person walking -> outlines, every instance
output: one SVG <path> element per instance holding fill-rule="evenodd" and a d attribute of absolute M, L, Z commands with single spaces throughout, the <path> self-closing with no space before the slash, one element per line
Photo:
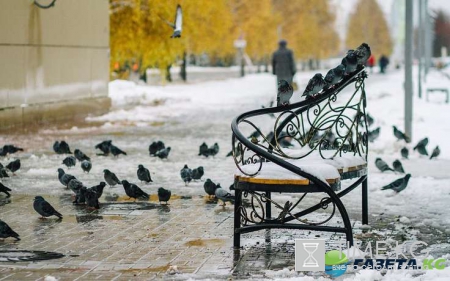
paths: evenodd
<path fill-rule="evenodd" d="M 375 65 L 375 58 L 373 54 L 371 54 L 371 55 L 367 61 L 366 65 L 370 68 L 370 72 L 373 73 L 373 68 Z"/>
<path fill-rule="evenodd" d="M 273 53 L 272 60 L 272 68 L 273 74 L 277 76 L 277 86 L 280 80 L 286 80 L 291 85 L 293 81 L 293 77 L 296 72 L 296 66 L 292 50 L 288 49 L 286 40 L 279 40 L 279 48 Z"/>
<path fill-rule="evenodd" d="M 380 73 L 385 73 L 385 70 L 387 66 L 389 63 L 389 59 L 384 55 L 382 55 L 379 60 Z"/>

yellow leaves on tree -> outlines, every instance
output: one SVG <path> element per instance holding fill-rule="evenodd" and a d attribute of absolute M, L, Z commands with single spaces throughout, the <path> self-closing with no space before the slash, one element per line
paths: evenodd
<path fill-rule="evenodd" d="M 348 27 L 346 41 L 346 45 L 350 50 L 358 46 L 363 42 L 369 43 L 372 52 L 375 56 L 377 58 L 384 54 L 385 55 L 390 55 L 392 51 L 392 41 L 390 35 L 388 26 L 384 15 L 376 0 L 360 0 L 357 4 L 356 9 L 351 16 Z"/>

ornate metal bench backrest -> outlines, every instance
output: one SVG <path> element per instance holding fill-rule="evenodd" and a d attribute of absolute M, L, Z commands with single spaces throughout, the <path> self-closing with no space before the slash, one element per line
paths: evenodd
<path fill-rule="evenodd" d="M 367 131 L 366 98 L 364 81 L 367 76 L 362 66 L 354 74 L 345 78 L 331 89 L 326 89 L 315 97 L 290 105 L 252 111 L 238 118 L 238 127 L 250 127 L 261 135 L 251 139 L 252 145 L 246 145 L 239 141 L 234 134 L 232 140 L 234 160 L 238 168 L 245 174 L 249 176 L 255 176 L 261 169 L 263 164 L 266 160 L 252 149 L 252 146 L 257 146 L 279 157 L 286 159 L 299 159 L 307 157 L 317 150 L 322 159 L 328 159 L 348 153 L 366 158 L 368 149 Z M 252 118 L 259 116 L 267 115 L 273 113 L 279 113 L 269 134 L 264 133 Z M 249 172 L 247 168 L 245 172 L 240 167 L 244 165 L 259 163 L 254 171 Z M 285 147 L 286 139 L 295 144 L 296 152 Z M 352 85 L 354 89 L 350 92 L 341 93 L 343 89 Z"/>

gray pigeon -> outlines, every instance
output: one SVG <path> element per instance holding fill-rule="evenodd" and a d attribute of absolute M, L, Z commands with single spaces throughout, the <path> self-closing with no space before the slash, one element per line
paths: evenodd
<path fill-rule="evenodd" d="M 180 170 L 180 175 L 182 179 L 186 186 L 192 181 L 192 171 L 187 165 L 183 165 L 185 166 Z"/>
<path fill-rule="evenodd" d="M 87 190 L 88 190 L 86 186 L 82 186 L 79 190 L 76 196 L 75 197 L 75 201 L 72 203 L 79 204 L 86 204 L 86 196 Z"/>
<path fill-rule="evenodd" d="M 161 187 L 158 190 L 158 197 L 160 204 L 161 202 L 165 202 L 167 203 L 170 199 L 171 195 L 171 191 L 165 189 Z"/>
<path fill-rule="evenodd" d="M 365 65 L 367 61 L 371 55 L 371 50 L 368 44 L 367 43 L 363 43 L 357 48 L 356 48 L 354 52 L 357 58 L 357 61 L 359 65 Z"/>
<path fill-rule="evenodd" d="M 335 84 L 341 80 L 344 76 L 346 67 L 342 64 L 339 64 L 338 66 L 333 69 L 334 78 Z"/>
<path fill-rule="evenodd" d="M 195 180 L 201 180 L 201 178 L 204 174 L 204 170 L 203 166 L 199 166 L 198 168 L 192 170 L 192 179 Z"/>
<path fill-rule="evenodd" d="M 155 155 L 161 159 L 166 159 L 168 156 L 171 150 L 171 147 L 167 147 L 167 148 L 162 149 L 158 151 Z"/>
<path fill-rule="evenodd" d="M 417 149 L 421 146 L 426 147 L 429 141 L 427 137 L 419 141 L 415 147 L 412 149 L 415 150 Z"/>
<path fill-rule="evenodd" d="M 81 190 L 83 187 L 83 183 L 80 181 L 76 179 L 72 179 L 68 184 L 68 188 L 75 194 L 75 201 L 72 202 L 75 204 L 80 203 L 80 196 Z"/>
<path fill-rule="evenodd" d="M 5 167 L 13 173 L 14 176 L 15 174 L 15 172 L 19 170 L 21 166 L 21 164 L 20 159 L 17 159 L 13 161 L 9 163 L 7 163 L 9 164 Z"/>
<path fill-rule="evenodd" d="M 290 104 L 290 100 L 293 94 L 293 88 L 288 82 L 284 80 L 280 80 L 278 83 L 277 103 L 277 106 L 283 106 L 288 105 Z"/>
<path fill-rule="evenodd" d="M 440 155 L 440 151 L 439 146 L 435 146 L 437 147 L 433 150 L 431 157 L 430 155 L 430 160 L 433 158 L 435 158 L 439 156 Z"/>
<path fill-rule="evenodd" d="M 19 234 L 18 234 L 9 227 L 4 221 L 0 220 L 0 239 L 5 239 L 11 237 L 16 239 L 17 241 L 22 240 L 19 238 Z"/>
<path fill-rule="evenodd" d="M 204 185 L 204 189 L 206 193 L 210 196 L 215 196 L 215 191 L 217 187 L 215 183 L 211 181 L 212 180 L 208 178 L 205 182 Z"/>
<path fill-rule="evenodd" d="M 366 116 L 367 123 L 369 127 L 374 123 L 374 119 L 371 115 L 367 113 Z"/>
<path fill-rule="evenodd" d="M 62 164 L 66 165 L 69 169 L 70 168 L 76 165 L 76 158 L 73 156 L 69 156 L 64 159 L 63 158 Z"/>
<path fill-rule="evenodd" d="M 100 209 L 98 198 L 100 197 L 98 195 L 94 190 L 90 189 L 86 189 L 85 193 L 84 193 L 86 204 L 88 208 L 99 209 Z"/>
<path fill-rule="evenodd" d="M 341 64 L 335 68 L 329 70 L 326 75 L 324 79 L 324 80 L 326 84 L 323 89 L 334 88 L 335 84 L 337 84 L 342 78 L 345 71 L 345 66 L 344 66 Z"/>
<path fill-rule="evenodd" d="M 401 152 L 401 155 L 404 159 L 408 159 L 409 154 L 409 150 L 405 147 L 403 147 L 400 152 Z"/>
<path fill-rule="evenodd" d="M 121 182 L 116 175 L 107 169 L 104 169 L 104 178 L 106 182 L 111 187 L 112 187 L 118 184 L 121 184 Z"/>
<path fill-rule="evenodd" d="M 80 150 L 79 149 L 75 149 L 74 151 L 74 155 L 77 160 L 81 162 L 85 160 L 90 161 L 91 159 Z"/>
<path fill-rule="evenodd" d="M 63 169 L 59 168 L 58 171 L 58 178 L 62 185 L 65 185 L 63 186 L 68 187 L 69 182 L 73 179 L 77 179 L 72 175 L 68 174 L 65 173 Z"/>
<path fill-rule="evenodd" d="M 225 206 L 227 201 L 234 203 L 235 199 L 235 196 L 234 196 L 224 189 L 220 187 L 220 184 L 217 184 L 215 192 L 215 196 L 219 199 L 223 201 L 223 206 Z"/>
<path fill-rule="evenodd" d="M 128 182 L 129 181 L 124 180 L 123 179 L 122 184 L 125 190 L 125 193 L 131 198 L 137 199 L 138 198 L 149 199 L 149 195 L 146 193 L 136 185 Z"/>
<path fill-rule="evenodd" d="M 208 157 L 209 156 L 208 151 L 208 147 L 206 143 L 204 141 L 201 146 L 199 148 L 199 152 L 198 156 L 202 156 L 202 155 L 206 157 Z"/>
<path fill-rule="evenodd" d="M 419 154 L 426 156 L 428 156 L 428 153 L 426 147 L 423 145 L 417 147 L 417 152 L 418 150 Z"/>
<path fill-rule="evenodd" d="M 128 154 L 117 147 L 118 146 L 111 145 L 110 147 L 110 151 L 115 157 L 120 155 L 121 154 L 126 155 Z"/>
<path fill-rule="evenodd" d="M 106 185 L 106 183 L 104 182 L 100 182 L 99 185 L 94 186 L 93 185 L 90 189 L 96 192 L 97 193 L 97 197 L 100 198 L 102 196 L 104 188 Z"/>
<path fill-rule="evenodd" d="M 381 128 L 379 127 L 373 130 L 368 132 L 368 138 L 369 142 L 373 142 L 379 137 L 380 131 Z"/>
<path fill-rule="evenodd" d="M 33 206 L 36 212 L 42 216 L 42 218 L 49 217 L 54 215 L 61 219 L 64 217 L 52 207 L 44 198 L 40 196 L 36 196 L 34 200 Z"/>
<path fill-rule="evenodd" d="M 217 155 L 219 151 L 219 147 L 218 143 L 214 143 L 214 145 L 210 148 L 208 150 L 208 154 L 212 156 L 213 156 Z"/>
<path fill-rule="evenodd" d="M 310 79 L 304 92 L 302 95 L 302 96 L 306 96 L 306 98 L 312 97 L 316 95 L 319 91 L 321 91 L 324 86 L 325 86 L 325 82 L 322 75 L 323 74 L 317 73 Z"/>
<path fill-rule="evenodd" d="M 382 172 L 389 171 L 394 171 L 393 169 L 389 167 L 387 163 L 380 158 L 376 158 L 376 159 L 375 163 L 377 168 Z"/>
<path fill-rule="evenodd" d="M 138 166 L 137 175 L 138 179 L 142 182 L 147 182 L 145 183 L 153 182 L 151 178 L 151 176 L 149 170 L 142 165 L 140 165 Z"/>
<path fill-rule="evenodd" d="M 9 176 L 6 170 L 0 162 L 0 178 L 8 178 Z"/>
<path fill-rule="evenodd" d="M 399 130 L 398 130 L 396 126 L 393 126 L 393 128 L 394 136 L 399 140 L 406 140 L 404 141 L 408 143 L 410 142 L 410 138 L 405 134 Z"/>
<path fill-rule="evenodd" d="M 92 168 L 92 165 L 90 161 L 86 160 L 85 160 L 81 162 L 81 167 L 84 172 L 89 173 Z"/>
<path fill-rule="evenodd" d="M 399 160 L 395 160 L 393 163 L 393 167 L 395 171 L 402 173 L 406 173 L 405 172 L 403 168 L 402 164 Z"/>
<path fill-rule="evenodd" d="M 386 190 L 389 189 L 393 190 L 398 193 L 405 189 L 407 187 L 409 180 L 411 176 L 410 174 L 407 174 L 405 177 L 398 179 L 391 183 L 383 187 L 382 186 L 382 190 Z"/>
<path fill-rule="evenodd" d="M 112 141 L 110 140 L 106 140 L 96 145 L 95 148 L 101 150 L 102 152 L 102 154 L 98 154 L 96 155 L 101 155 L 105 156 L 109 155 L 110 151 L 110 148 L 112 144 Z"/>
<path fill-rule="evenodd" d="M 348 75 L 356 71 L 358 64 L 358 58 L 353 50 L 349 50 L 347 53 L 346 57 L 344 57 L 341 63 L 342 64 L 346 67 L 345 74 Z"/>
<path fill-rule="evenodd" d="M 12 190 L 11 189 L 7 187 L 0 182 L 0 193 L 5 193 L 8 199 L 10 197 L 10 193 L 8 193 Z"/>

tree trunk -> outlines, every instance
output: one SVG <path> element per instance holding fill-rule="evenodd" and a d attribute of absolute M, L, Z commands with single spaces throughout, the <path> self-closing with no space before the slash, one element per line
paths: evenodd
<path fill-rule="evenodd" d="M 186 82 L 187 80 L 187 73 L 186 69 L 187 61 L 187 55 L 185 50 L 183 53 L 182 66 L 181 64 L 180 75 L 181 79 Z"/>
<path fill-rule="evenodd" d="M 171 73 L 170 74 L 171 65 L 169 65 L 168 67 L 167 65 L 166 74 L 166 81 L 171 82 L 172 82 Z"/>

